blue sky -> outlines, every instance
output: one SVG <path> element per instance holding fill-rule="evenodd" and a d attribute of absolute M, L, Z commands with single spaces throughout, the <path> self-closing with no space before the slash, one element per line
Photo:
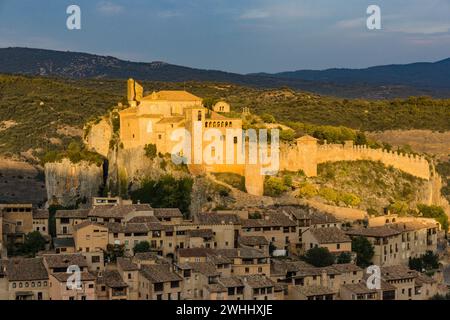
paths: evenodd
<path fill-rule="evenodd" d="M 450 0 L 221 0 L 0 0 L 0 47 L 21 46 L 77 51 L 108 55 L 135 61 L 164 61 L 175 64 L 208 69 L 217 69 L 239 73 L 258 72 L 273 72 L 302 69 L 321 69 L 333 67 L 364 67 L 383 64 L 441 60 L 450 56 Z M 69 31 L 66 27 L 66 7 L 71 4 L 80 5 L 82 12 L 82 31 Z M 366 27 L 366 8 L 372 4 L 380 5 L 382 14 L 382 30 L 369 31 Z"/>

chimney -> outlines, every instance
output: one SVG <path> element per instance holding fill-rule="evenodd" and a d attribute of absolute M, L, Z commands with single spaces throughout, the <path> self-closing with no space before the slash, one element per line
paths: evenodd
<path fill-rule="evenodd" d="M 141 203 L 141 201 L 139 200 L 137 200 L 137 204 L 140 205 Z"/>

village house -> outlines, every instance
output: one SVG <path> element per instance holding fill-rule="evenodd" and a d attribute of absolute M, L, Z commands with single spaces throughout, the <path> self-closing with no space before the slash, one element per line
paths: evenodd
<path fill-rule="evenodd" d="M 396 288 L 396 300 L 426 300 L 439 293 L 440 293 L 437 282 L 431 278 L 423 274 L 418 273 L 417 271 L 411 270 L 408 267 L 401 265 L 395 266 L 386 266 L 381 268 L 381 278 L 385 281 Z"/>
<path fill-rule="evenodd" d="M 9 291 L 8 293 L 9 282 L 7 276 L 7 266 L 8 262 L 9 261 L 0 259 L 0 300 L 4 301 L 9 299 Z"/>
<path fill-rule="evenodd" d="M 48 224 L 49 218 L 49 211 L 47 210 L 38 209 L 34 209 L 32 214 L 33 224 L 33 231 L 35 231 L 40 232 L 43 236 L 48 237 L 49 235 L 49 228 Z"/>
<path fill-rule="evenodd" d="M 55 217 L 56 225 L 56 234 L 58 238 L 63 237 L 73 237 L 73 230 L 74 226 L 83 222 L 88 219 L 89 209 L 78 209 L 76 210 L 60 210 L 56 211 Z"/>
<path fill-rule="evenodd" d="M 96 285 L 96 294 L 98 300 L 129 300 L 129 295 L 128 284 L 124 281 L 119 271 L 115 270 L 107 270 L 103 271 L 99 271 L 97 274 Z"/>
<path fill-rule="evenodd" d="M 96 277 L 88 272 L 84 272 L 80 273 L 79 278 L 80 284 L 78 287 L 75 281 L 71 281 L 70 277 L 73 277 L 73 274 L 67 273 L 53 273 L 49 275 L 50 283 L 49 294 L 50 300 L 54 300 L 58 301 L 63 300 L 96 300 Z M 67 285 L 69 281 L 73 287 Z"/>
<path fill-rule="evenodd" d="M 256 274 L 245 276 L 239 277 L 244 285 L 244 300 L 282 300 L 282 291 L 278 286 L 276 289 L 276 284 L 264 275 Z"/>
<path fill-rule="evenodd" d="M 58 273 L 67 273 L 69 267 L 73 266 L 77 266 L 81 272 L 88 272 L 88 264 L 85 258 L 82 254 L 77 253 L 73 254 L 43 254 L 43 262 L 45 267 L 49 274 Z"/>
<path fill-rule="evenodd" d="M 302 242 L 304 245 L 304 251 L 311 249 L 316 247 L 325 248 L 330 252 L 337 255 L 344 252 L 349 253 L 351 252 L 351 239 L 340 229 L 336 227 L 329 227 L 325 228 L 310 228 L 304 232 L 302 238 Z"/>
<path fill-rule="evenodd" d="M 291 291 L 290 296 L 292 300 L 336 300 L 337 296 L 337 292 L 332 288 L 316 285 L 312 285 L 310 286 L 299 286 L 293 287 Z"/>
<path fill-rule="evenodd" d="M 235 249 L 219 249 L 215 250 L 215 255 L 220 257 L 222 256 L 228 258 L 231 262 L 231 274 L 236 275 L 257 275 L 255 274 L 264 275 L 270 275 L 270 255 L 261 250 L 257 249 L 249 248 L 239 248 Z"/>
<path fill-rule="evenodd" d="M 6 267 L 6 271 L 8 282 L 8 292 L 9 300 L 49 300 L 49 276 L 47 270 L 44 265 L 42 258 L 31 258 L 27 259 L 21 258 L 10 259 Z"/>
<path fill-rule="evenodd" d="M 7 239 L 4 239 L 6 243 L 12 243 L 19 244 L 24 242 L 26 235 L 34 231 L 33 218 L 33 206 L 30 204 L 0 204 L 0 210 L 2 214 L 3 236 Z"/>
<path fill-rule="evenodd" d="M 269 241 L 263 236 L 240 236 L 238 241 L 239 247 L 247 247 L 261 250 L 266 253 L 269 254 Z"/>
<path fill-rule="evenodd" d="M 262 219 L 248 219 L 242 220 L 242 236 L 263 236 L 269 241 L 271 245 L 278 249 L 288 251 L 294 248 L 298 242 L 298 237 L 297 224 L 286 215 L 281 213 L 265 213 Z"/>
<path fill-rule="evenodd" d="M 167 265 L 156 265 L 142 265 L 139 271 L 139 279 L 140 284 L 139 289 L 139 300 L 181 300 L 183 289 L 183 278 L 170 269 L 172 268 Z"/>
<path fill-rule="evenodd" d="M 175 272 L 181 276 L 184 280 L 184 284 L 183 288 L 182 299 L 191 300 L 200 300 L 205 299 L 205 287 L 209 285 L 213 285 L 212 289 L 216 285 L 221 274 L 217 269 L 214 263 L 210 262 L 188 262 L 190 263 L 175 264 Z M 220 293 L 217 290 L 216 293 Z"/>
<path fill-rule="evenodd" d="M 374 247 L 374 256 L 371 261 L 378 266 L 384 266 L 407 265 L 410 258 L 419 257 L 428 251 L 436 252 L 437 248 L 437 227 L 435 224 L 431 225 L 420 222 L 405 222 L 375 227 L 363 228 L 350 230 L 346 232 L 351 238 L 361 236 L 365 237 L 371 242 Z"/>
<path fill-rule="evenodd" d="M 340 289 L 339 295 L 342 300 L 380 300 L 380 295 L 378 290 L 374 289 L 369 289 L 366 283 L 361 282 L 354 284 L 343 284 Z"/>
<path fill-rule="evenodd" d="M 90 270 L 104 270 L 104 251 L 106 251 L 108 243 L 108 228 L 101 224 L 90 221 L 86 221 L 73 226 L 73 233 L 74 245 L 77 253 L 81 253 L 86 259 Z"/>
<path fill-rule="evenodd" d="M 75 253 L 76 251 L 74 238 L 54 238 L 53 241 L 53 247 L 56 253 L 58 254 Z"/>
<path fill-rule="evenodd" d="M 124 281 L 128 287 L 128 294 L 129 300 L 138 300 L 139 296 L 139 266 L 135 263 L 129 258 L 117 257 L 117 270 Z"/>

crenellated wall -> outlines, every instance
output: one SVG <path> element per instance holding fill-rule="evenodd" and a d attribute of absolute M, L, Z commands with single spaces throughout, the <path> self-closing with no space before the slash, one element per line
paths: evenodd
<path fill-rule="evenodd" d="M 352 141 L 347 142 L 343 145 L 339 144 L 332 144 L 318 145 L 317 140 L 311 137 L 303 137 L 297 140 L 297 145 L 281 145 L 280 170 L 296 171 L 303 170 L 307 176 L 317 176 L 317 165 L 321 163 L 343 161 L 355 161 L 360 160 L 379 161 L 387 166 L 391 166 L 414 176 L 428 180 L 430 179 L 430 167 L 428 162 L 424 157 L 412 155 L 399 154 L 392 151 L 377 149 L 372 149 L 366 146 L 355 146 Z"/>
<path fill-rule="evenodd" d="M 351 161 L 362 160 L 379 161 L 387 166 L 391 166 L 414 176 L 428 180 L 430 179 L 430 167 L 428 162 L 424 157 L 412 155 L 400 154 L 396 152 L 378 149 L 372 149 L 366 146 L 354 146 L 352 142 L 345 145 L 324 145 L 318 146 L 317 157 L 317 164 L 326 162 L 343 161 Z"/>

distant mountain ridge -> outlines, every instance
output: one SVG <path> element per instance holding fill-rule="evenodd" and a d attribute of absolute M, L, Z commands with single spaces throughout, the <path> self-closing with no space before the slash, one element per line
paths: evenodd
<path fill-rule="evenodd" d="M 422 63 L 400 66 L 384 66 L 358 70 L 348 69 L 333 69 L 322 71 L 313 71 L 309 70 L 279 73 L 275 74 L 250 74 L 246 75 L 215 70 L 205 70 L 175 65 L 163 62 L 152 62 L 148 63 L 125 61 L 113 57 L 74 52 L 67 52 L 41 49 L 23 48 L 2 48 L 0 52 L 0 73 L 68 78 L 73 79 L 100 78 L 125 79 L 132 77 L 140 80 L 177 82 L 190 81 L 204 81 L 232 83 L 251 86 L 273 88 L 285 86 L 315 93 L 351 98 L 365 98 L 374 99 L 400 97 L 405 97 L 413 95 L 428 95 L 436 97 L 450 97 L 450 59 L 444 60 L 436 64 L 430 63 Z"/>
<path fill-rule="evenodd" d="M 253 75 L 276 77 L 286 79 L 298 79 L 323 82 L 336 82 L 346 84 L 351 84 L 364 82 L 369 84 L 382 85 L 388 84 L 393 85 L 404 85 L 422 88 L 450 88 L 450 58 L 432 63 L 424 62 L 405 64 L 396 64 L 380 66 L 376 66 L 362 69 L 356 69 L 336 68 L 324 70 L 303 70 L 284 72 L 272 74 L 264 73 L 255 74 Z"/>

